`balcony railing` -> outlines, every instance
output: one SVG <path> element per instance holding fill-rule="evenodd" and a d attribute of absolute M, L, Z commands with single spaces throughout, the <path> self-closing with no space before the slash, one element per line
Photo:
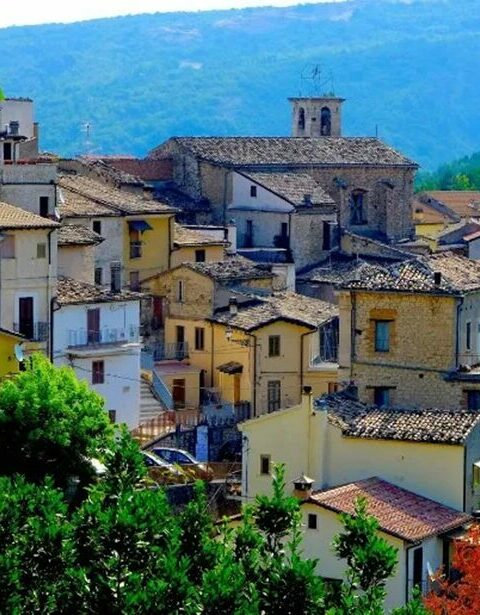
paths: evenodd
<path fill-rule="evenodd" d="M 13 328 L 14 332 L 19 333 L 25 336 L 28 340 L 40 342 L 47 341 L 49 334 L 49 324 L 46 322 L 26 322 L 21 323 L 14 323 Z"/>
<path fill-rule="evenodd" d="M 135 343 L 139 341 L 139 327 L 133 325 L 126 328 L 103 328 L 93 331 L 84 329 L 68 330 L 68 347 L 94 346 L 108 344 L 118 344 Z"/>
<path fill-rule="evenodd" d="M 130 244 L 130 257 L 131 259 L 138 258 L 142 257 L 142 242 L 140 241 L 131 241 Z"/>
<path fill-rule="evenodd" d="M 182 360 L 188 357 L 188 342 L 178 342 L 176 343 L 164 343 L 150 344 L 144 349 L 148 352 L 152 354 L 154 361 L 171 360 Z"/>

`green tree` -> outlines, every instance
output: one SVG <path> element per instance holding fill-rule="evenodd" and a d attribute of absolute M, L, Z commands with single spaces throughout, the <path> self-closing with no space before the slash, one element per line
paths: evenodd
<path fill-rule="evenodd" d="M 113 431 L 104 408 L 103 399 L 88 387 L 87 383 L 78 380 L 73 370 L 67 367 L 56 368 L 42 355 L 36 354 L 27 361 L 26 370 L 0 384 L 0 475 L 22 474 L 28 481 L 42 483 L 47 475 L 52 477 L 56 485 L 66 487 L 73 476 L 77 476 L 83 481 L 88 481 L 94 471 L 88 459 L 102 457 L 113 441 Z"/>

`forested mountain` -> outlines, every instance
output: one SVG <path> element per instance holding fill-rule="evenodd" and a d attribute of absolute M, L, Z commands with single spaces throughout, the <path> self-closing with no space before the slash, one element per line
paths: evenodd
<path fill-rule="evenodd" d="M 344 134 L 374 135 L 377 127 L 379 136 L 431 170 L 442 162 L 480 150 L 480 115 L 478 111 L 480 39 L 480 16 L 477 0 L 348 0 L 336 3 L 275 8 L 145 15 L 98 20 L 66 25 L 49 25 L 1 29 L 0 84 L 9 96 L 29 96 L 35 99 L 44 148 L 68 155 L 86 152 L 143 154 L 170 135 L 289 135 L 290 113 L 287 96 L 313 93 L 316 87 L 304 77 L 315 64 L 323 66 L 323 78 L 317 89 L 333 89 L 327 76 L 332 72 L 335 93 L 347 98 L 344 108 Z M 82 124 L 92 123 L 91 144 L 87 146 Z"/>

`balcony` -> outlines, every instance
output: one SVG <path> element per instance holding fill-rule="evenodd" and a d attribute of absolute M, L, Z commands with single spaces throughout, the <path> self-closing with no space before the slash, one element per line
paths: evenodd
<path fill-rule="evenodd" d="M 188 357 L 189 352 L 188 350 L 188 342 L 179 342 L 175 343 L 153 343 L 145 347 L 145 351 L 153 357 L 153 361 L 156 362 L 166 360 L 176 360 L 180 361 Z"/>
<path fill-rule="evenodd" d="M 49 324 L 46 322 L 23 322 L 21 323 L 14 323 L 13 328 L 14 332 L 18 333 L 25 336 L 28 340 L 38 342 L 43 342 L 48 340 L 49 334 Z"/>
<path fill-rule="evenodd" d="M 68 347 L 91 347 L 105 345 L 114 345 L 132 343 L 137 343 L 139 340 L 139 326 L 132 326 L 125 328 L 103 328 L 99 330 L 91 331 L 84 329 L 68 330 Z"/>
<path fill-rule="evenodd" d="M 143 242 L 139 241 L 131 241 L 130 244 L 130 259 L 141 258 L 142 256 L 142 246 Z"/>

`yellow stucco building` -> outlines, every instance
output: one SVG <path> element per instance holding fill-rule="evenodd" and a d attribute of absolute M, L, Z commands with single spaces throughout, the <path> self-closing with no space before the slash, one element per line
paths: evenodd
<path fill-rule="evenodd" d="M 217 229 L 215 226 L 210 231 L 208 228 L 204 230 L 200 230 L 175 223 L 174 228 L 174 238 L 170 261 L 170 267 L 173 268 L 183 263 L 190 262 L 219 262 L 224 260 L 226 248 L 231 244 L 223 237 L 218 236 L 224 234 L 224 228 Z"/>
<path fill-rule="evenodd" d="M 246 421 L 239 426 L 243 436 L 242 494 L 247 502 L 258 494 L 271 492 L 271 474 L 275 463 L 284 463 L 286 468 L 286 484 L 298 496 L 293 487 L 305 476 L 310 477 L 314 491 L 305 494 L 302 506 L 305 555 L 318 559 L 318 573 L 329 578 L 342 578 L 346 566 L 331 553 L 330 545 L 334 535 L 342 529 L 336 512 L 352 512 L 355 499 L 358 495 L 366 496 L 369 511 L 379 518 L 382 535 L 399 550 L 400 567 L 387 586 L 389 607 L 400 606 L 409 597 L 414 581 L 426 589 L 430 570 L 435 570 L 443 563 L 444 543 L 448 544 L 447 530 L 463 525 L 469 519 L 463 513 L 477 507 L 480 498 L 475 469 L 480 459 L 480 413 L 467 411 L 383 410 L 360 403 L 349 390 L 313 400 L 310 389 L 306 387 L 300 404 Z M 392 503 L 389 511 L 382 505 Z M 422 549 L 415 556 L 412 549 Z M 420 526 L 423 532 L 413 535 Z"/>
<path fill-rule="evenodd" d="M 6 376 L 20 372 L 19 371 L 19 358 L 21 358 L 23 354 L 23 343 L 25 339 L 23 336 L 5 329 L 0 329 L 0 379 L 2 379 Z"/>
<path fill-rule="evenodd" d="M 480 409 L 480 399 L 480 328 L 480 263 L 451 253 L 439 253 L 433 255 L 374 269 L 360 279 L 349 282 L 339 293 L 340 329 L 339 380 L 346 383 L 355 382 L 361 400 L 381 406 L 399 406 Z"/>

